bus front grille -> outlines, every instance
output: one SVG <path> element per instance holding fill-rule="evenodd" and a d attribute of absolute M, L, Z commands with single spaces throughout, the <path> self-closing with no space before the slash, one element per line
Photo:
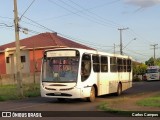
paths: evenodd
<path fill-rule="evenodd" d="M 63 93 L 56 95 L 58 94 L 50 93 L 45 94 L 48 96 L 64 96 L 71 97 L 72 95 L 71 94 Z"/>

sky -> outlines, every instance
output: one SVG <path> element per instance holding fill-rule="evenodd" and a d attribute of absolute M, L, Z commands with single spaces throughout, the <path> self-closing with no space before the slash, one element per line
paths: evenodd
<path fill-rule="evenodd" d="M 19 23 L 20 27 L 20 39 L 26 38 L 32 36 L 42 33 L 47 32 L 56 32 L 60 35 L 76 42 L 78 42 L 105 52 L 114 53 L 114 47 L 116 53 L 119 54 L 120 52 L 120 31 L 117 29 L 126 29 L 122 31 L 122 36 L 123 54 L 131 56 L 138 62 L 143 62 L 147 60 L 154 55 L 154 51 L 152 45 L 157 44 L 155 52 L 156 54 L 156 58 L 160 57 L 160 32 L 160 0 L 17 0 L 18 4 L 18 15 L 20 19 Z M 15 41 L 14 24 L 14 14 L 13 12 L 14 8 L 13 4 L 13 0 L 0 0 L 0 46 Z"/>

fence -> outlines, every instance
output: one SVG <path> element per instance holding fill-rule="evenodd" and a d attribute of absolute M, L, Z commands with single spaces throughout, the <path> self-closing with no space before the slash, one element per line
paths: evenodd
<path fill-rule="evenodd" d="M 35 72 L 35 76 L 33 73 L 28 73 L 22 74 L 22 82 L 23 84 L 38 83 L 40 82 L 40 74 L 38 71 L 36 74 Z M 17 74 L 2 74 L 4 75 L 0 75 L 0 85 L 12 85 L 17 84 L 16 75 Z"/>

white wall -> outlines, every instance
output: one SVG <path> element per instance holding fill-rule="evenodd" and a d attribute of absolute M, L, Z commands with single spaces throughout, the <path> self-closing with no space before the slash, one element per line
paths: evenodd
<path fill-rule="evenodd" d="M 9 63 L 6 63 L 6 74 L 15 74 L 16 72 L 16 56 L 15 51 L 6 51 L 5 54 L 5 60 L 8 56 L 9 58 Z M 21 52 L 21 56 L 25 56 L 25 62 L 21 63 L 21 72 L 24 73 L 29 73 L 30 71 L 30 67 L 29 69 L 30 66 L 30 64 L 29 61 L 30 63 L 29 58 L 29 51 L 27 50 L 22 50 Z"/>

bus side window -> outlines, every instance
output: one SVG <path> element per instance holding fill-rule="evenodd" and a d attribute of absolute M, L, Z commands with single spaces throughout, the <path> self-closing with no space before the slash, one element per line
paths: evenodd
<path fill-rule="evenodd" d="M 91 71 L 91 56 L 88 54 L 83 54 L 82 58 L 81 69 L 81 81 L 85 81 L 90 75 Z"/>
<path fill-rule="evenodd" d="M 101 56 L 101 72 L 108 72 L 108 57 L 106 56 Z"/>
<path fill-rule="evenodd" d="M 110 57 L 110 72 L 117 72 L 118 68 L 117 67 L 117 58 L 115 57 Z"/>
<path fill-rule="evenodd" d="M 118 72 L 123 72 L 123 59 L 121 58 L 117 58 L 118 70 Z"/>
<path fill-rule="evenodd" d="M 99 55 L 94 55 L 92 56 L 93 64 L 93 71 L 96 72 L 100 72 L 100 64 Z"/>
<path fill-rule="evenodd" d="M 125 73 L 127 70 L 127 60 L 125 59 L 123 59 L 124 71 Z"/>
<path fill-rule="evenodd" d="M 128 59 L 127 62 L 127 72 L 131 72 L 131 64 L 132 64 L 130 59 Z"/>

